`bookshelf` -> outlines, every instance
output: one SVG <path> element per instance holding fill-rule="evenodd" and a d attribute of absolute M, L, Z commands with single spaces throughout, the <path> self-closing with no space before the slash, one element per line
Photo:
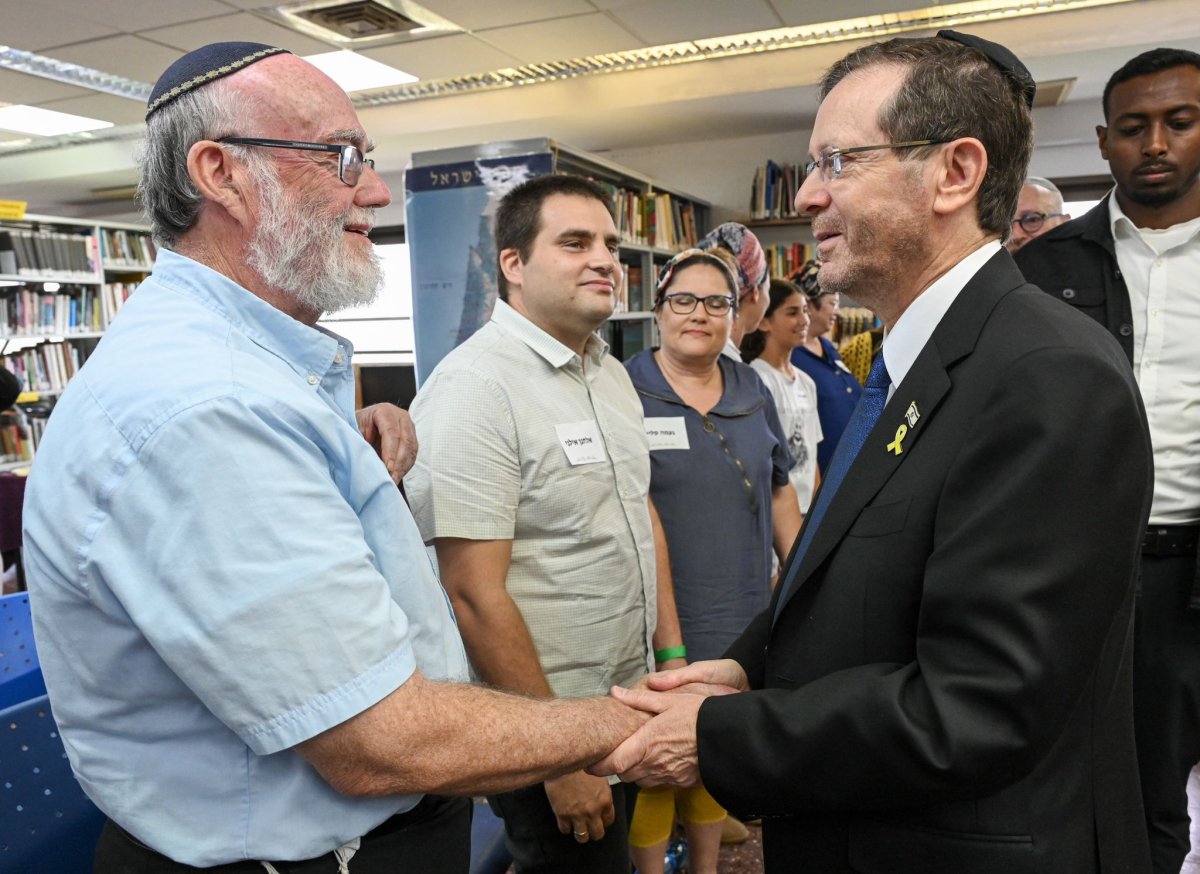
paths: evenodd
<path fill-rule="evenodd" d="M 768 160 L 756 169 L 751 186 L 749 206 L 749 216 L 743 223 L 750 227 L 761 240 L 772 277 L 785 278 L 813 257 L 814 251 L 810 217 L 794 210 L 796 194 L 803 179 L 803 164 Z"/>
<path fill-rule="evenodd" d="M 406 174 L 406 236 L 410 249 L 418 383 L 423 380 L 446 353 L 488 320 L 496 295 L 496 258 L 491 223 L 499 199 L 512 187 L 529 178 L 552 173 L 569 173 L 592 178 L 608 191 L 615 201 L 622 270 L 616 313 L 600 331 L 615 356 L 623 360 L 655 342 L 651 292 L 657 268 L 680 249 L 695 244 L 708 228 L 710 204 L 599 156 L 574 149 L 550 139 L 540 138 L 416 153 Z"/>
<path fill-rule="evenodd" d="M 28 214 L 19 221 L 0 221 L 0 359 L 21 381 L 25 390 L 12 410 L 0 414 L 0 471 L 23 467 L 31 461 L 53 403 L 96 346 L 103 333 L 133 289 L 151 271 L 156 250 L 146 228 L 135 225 L 90 222 Z"/>

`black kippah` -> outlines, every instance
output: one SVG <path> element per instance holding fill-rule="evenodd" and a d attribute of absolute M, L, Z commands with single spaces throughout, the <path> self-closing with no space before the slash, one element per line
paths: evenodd
<path fill-rule="evenodd" d="M 989 61 L 1017 85 L 1029 109 L 1033 108 L 1036 91 L 1036 83 L 1026 67 L 1013 52 L 1004 46 L 973 35 L 961 33 L 946 28 L 937 32 L 937 37 L 947 39 L 975 49 L 985 55 Z"/>
<path fill-rule="evenodd" d="M 223 42 L 210 44 L 185 54 L 171 65 L 159 78 L 153 89 L 148 102 L 146 118 L 175 99 L 219 78 L 229 75 L 272 55 L 289 52 L 285 49 L 252 42 Z"/>

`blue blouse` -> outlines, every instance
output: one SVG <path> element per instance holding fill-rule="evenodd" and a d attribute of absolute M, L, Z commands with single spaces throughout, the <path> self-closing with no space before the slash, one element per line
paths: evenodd
<path fill-rule="evenodd" d="M 822 335 L 819 339 L 825 355 L 818 356 L 802 345 L 794 349 L 790 361 L 813 379 L 817 389 L 817 408 L 824 439 L 818 444 L 817 458 L 819 467 L 823 475 L 861 394 L 861 385 L 846 367 L 832 342 Z"/>
<path fill-rule="evenodd" d="M 686 432 L 686 448 L 658 448 L 651 442 L 651 497 L 662 520 L 667 541 L 678 612 L 689 661 L 719 658 L 757 614 L 768 606 L 772 565 L 772 489 L 787 484 L 792 463 L 773 399 L 763 383 L 750 367 L 722 356 L 718 362 L 725 386 L 719 403 L 705 416 L 683 402 L 666 380 L 650 350 L 644 350 L 625 364 L 642 403 L 648 429 Z"/>

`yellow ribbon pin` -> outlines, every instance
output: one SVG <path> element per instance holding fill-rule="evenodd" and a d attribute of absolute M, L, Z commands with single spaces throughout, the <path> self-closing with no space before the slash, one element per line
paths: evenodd
<path fill-rule="evenodd" d="M 902 451 L 902 442 L 906 435 L 908 429 L 907 425 L 902 423 L 898 428 L 895 435 L 895 439 L 886 446 L 888 450 L 894 452 L 898 457 Z"/>

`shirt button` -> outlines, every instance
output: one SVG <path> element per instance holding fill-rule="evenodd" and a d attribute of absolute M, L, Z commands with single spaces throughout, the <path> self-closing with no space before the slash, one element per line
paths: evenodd
<path fill-rule="evenodd" d="M 1063 288 L 1061 294 L 1063 298 L 1068 300 L 1073 299 L 1076 295 L 1076 291 L 1072 288 Z"/>
<path fill-rule="evenodd" d="M 310 372 L 307 378 L 307 382 L 311 385 L 318 385 L 319 379 L 315 373 Z"/>
<path fill-rule="evenodd" d="M 335 356 L 335 363 L 340 364 L 344 362 L 345 358 L 344 354 L 341 348 L 339 348 Z"/>
<path fill-rule="evenodd" d="M 853 388 L 851 386 L 847 386 L 846 388 L 846 392 L 848 393 L 852 393 L 853 392 Z"/>
<path fill-rule="evenodd" d="M 1133 333 L 1133 329 L 1131 325 L 1127 324 L 1122 324 L 1118 329 L 1121 336 L 1129 336 Z"/>

